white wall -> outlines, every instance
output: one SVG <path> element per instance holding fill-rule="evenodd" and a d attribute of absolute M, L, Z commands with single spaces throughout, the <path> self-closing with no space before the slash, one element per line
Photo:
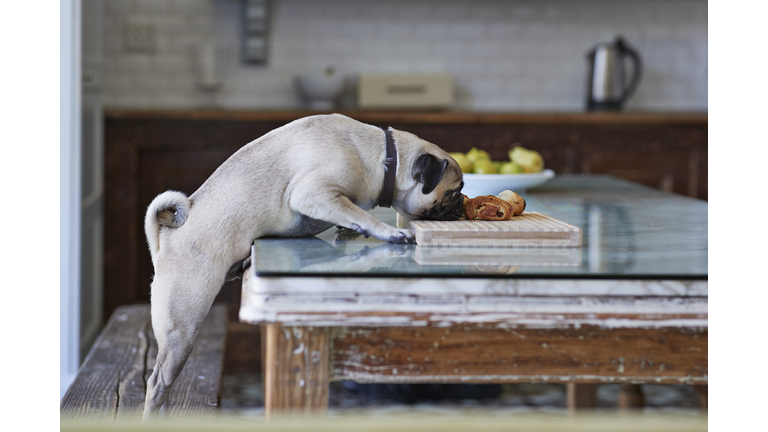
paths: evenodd
<path fill-rule="evenodd" d="M 270 61 L 266 66 L 243 65 L 239 56 L 241 24 L 241 0 L 111 0 L 106 3 L 104 91 L 106 107 L 159 108 L 189 108 L 204 105 L 204 95 L 195 88 L 194 46 L 213 37 L 218 50 L 218 75 L 225 86 L 217 98 L 221 107 L 252 109 L 301 107 L 293 85 L 294 76 L 302 72 L 322 69 L 331 63 L 352 78 L 361 72 L 448 72 L 454 75 L 458 89 L 458 109 L 490 111 L 583 111 L 587 69 L 586 52 L 597 43 L 610 41 L 619 33 L 641 51 L 646 67 L 638 90 L 626 108 L 630 110 L 706 111 L 708 107 L 708 3 L 701 0 L 273 0 Z M 155 54 L 125 53 L 122 42 L 122 28 L 127 19 L 139 19 L 156 24 L 159 48 Z M 344 107 L 352 107 L 352 94 L 344 101 Z"/>

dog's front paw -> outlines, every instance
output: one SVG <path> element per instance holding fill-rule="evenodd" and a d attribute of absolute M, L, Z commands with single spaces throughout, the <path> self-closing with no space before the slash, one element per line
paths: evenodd
<path fill-rule="evenodd" d="M 386 239 L 381 239 L 391 243 L 402 243 L 411 244 L 416 242 L 413 235 L 409 230 L 403 229 L 393 229 L 394 233 L 390 234 Z"/>

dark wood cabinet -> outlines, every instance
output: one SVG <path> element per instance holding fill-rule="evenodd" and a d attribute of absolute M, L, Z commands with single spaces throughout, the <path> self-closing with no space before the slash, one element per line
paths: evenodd
<path fill-rule="evenodd" d="M 504 160 L 511 145 L 516 143 L 541 152 L 547 167 L 558 173 L 606 173 L 668 191 L 707 200 L 707 114 L 499 114 L 350 112 L 345 114 L 364 122 L 384 127 L 390 126 L 411 132 L 450 151 L 468 151 L 472 146 L 487 150 L 494 159 Z M 221 163 L 242 146 L 268 132 L 293 120 L 314 113 L 308 112 L 269 112 L 191 111 L 177 112 L 119 111 L 111 110 L 105 116 L 105 193 L 104 316 L 108 317 L 120 305 L 149 301 L 152 266 L 143 230 L 145 209 L 157 194 L 170 189 L 192 194 Z M 225 285 L 217 301 L 230 303 L 233 316 L 239 303 L 240 282 L 236 281 Z"/>

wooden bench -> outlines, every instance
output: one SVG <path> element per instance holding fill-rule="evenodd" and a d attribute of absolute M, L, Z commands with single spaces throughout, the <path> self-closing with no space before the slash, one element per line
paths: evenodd
<path fill-rule="evenodd" d="M 157 347 L 150 323 L 150 308 L 148 304 L 123 306 L 116 309 L 91 349 L 74 381 L 68 389 L 60 404 L 60 414 L 62 419 L 94 418 L 99 419 L 141 419 L 144 402 L 146 381 L 152 373 L 157 352 Z M 168 403 L 170 418 L 200 418 L 215 417 L 219 406 L 227 321 L 226 306 L 214 305 L 202 328 L 201 333 L 191 354 L 174 386 Z"/>

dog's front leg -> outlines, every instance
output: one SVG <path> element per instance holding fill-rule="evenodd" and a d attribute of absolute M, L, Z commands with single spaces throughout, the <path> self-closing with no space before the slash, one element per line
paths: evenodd
<path fill-rule="evenodd" d="M 413 243 L 414 239 L 413 235 L 409 230 L 395 228 L 380 221 L 364 210 L 350 201 L 346 196 L 329 193 L 323 194 L 295 193 L 291 198 L 291 206 L 293 210 L 309 217 L 349 228 L 367 237 L 372 236 L 380 240 L 390 243 Z"/>

